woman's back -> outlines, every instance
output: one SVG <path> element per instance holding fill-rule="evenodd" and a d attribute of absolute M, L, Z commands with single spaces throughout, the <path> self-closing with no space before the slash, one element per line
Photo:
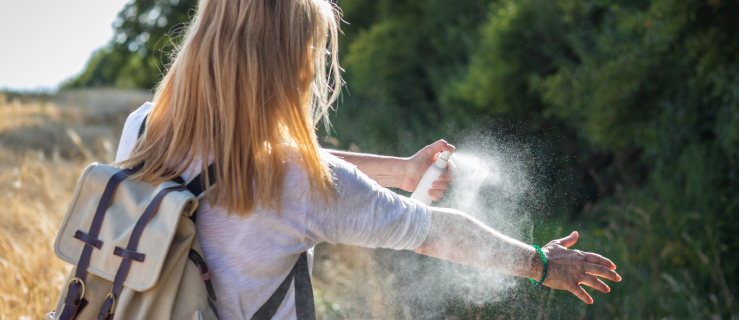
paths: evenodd
<path fill-rule="evenodd" d="M 431 214 L 427 207 L 417 202 L 401 196 L 381 187 L 350 164 L 322 151 L 321 156 L 330 168 L 336 182 L 336 198 L 327 203 L 321 198 L 312 194 L 308 176 L 302 167 L 293 160 L 287 160 L 287 168 L 280 195 L 279 212 L 260 204 L 250 215 L 231 214 L 218 207 L 211 207 L 207 200 L 201 201 L 198 210 L 196 226 L 205 257 L 212 271 L 214 284 L 218 299 L 216 303 L 222 319 L 235 319 L 250 318 L 271 295 L 287 276 L 301 252 L 308 251 L 309 266 L 312 266 L 312 247 L 321 241 L 398 249 L 415 249 L 423 243 L 431 226 Z M 154 105 L 147 103 L 130 115 L 124 127 L 116 161 L 121 161 L 127 158 L 134 146 L 140 125 Z M 295 315 L 294 289 L 292 284 L 274 319 L 293 319 Z M 188 169 L 181 176 L 186 180 L 197 174 L 201 165 L 197 157 Z"/>

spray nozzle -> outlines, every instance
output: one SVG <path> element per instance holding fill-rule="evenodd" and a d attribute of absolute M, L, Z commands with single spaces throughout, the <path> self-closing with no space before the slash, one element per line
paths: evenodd
<path fill-rule="evenodd" d="M 453 152 L 447 151 L 443 151 L 439 156 L 435 162 L 435 165 L 442 169 L 447 167 L 447 163 L 452 153 Z"/>

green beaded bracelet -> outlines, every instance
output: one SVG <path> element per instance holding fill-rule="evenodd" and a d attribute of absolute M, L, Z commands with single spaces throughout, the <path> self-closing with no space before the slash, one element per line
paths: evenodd
<path fill-rule="evenodd" d="M 544 281 L 547 274 L 547 270 L 548 268 L 547 264 L 547 260 L 540 247 L 536 245 L 533 245 L 534 248 L 536 248 L 540 255 L 544 264 L 543 273 L 540 281 L 538 282 L 533 279 L 529 280 L 535 285 L 541 285 Z"/>

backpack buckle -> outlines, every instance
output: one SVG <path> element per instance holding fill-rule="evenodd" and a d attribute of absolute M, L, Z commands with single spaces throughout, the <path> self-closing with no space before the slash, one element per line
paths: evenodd
<path fill-rule="evenodd" d="M 112 305 L 111 303 L 109 314 L 112 315 L 114 314 L 116 303 L 115 295 L 113 293 L 109 293 L 106 297 L 105 299 L 107 300 L 110 299 L 112 300 Z"/>
<path fill-rule="evenodd" d="M 85 292 L 85 285 L 84 281 L 80 278 L 79 277 L 75 277 L 69 281 L 67 285 L 68 290 L 68 292 L 70 287 L 73 282 L 81 284 L 81 288 L 82 288 L 81 294 L 79 300 L 81 300 L 84 298 Z"/>
<path fill-rule="evenodd" d="M 115 311 L 116 301 L 115 296 L 111 291 L 106 297 L 103 303 L 100 314 L 99 314 L 97 319 L 100 320 L 107 320 L 112 319 L 113 316 Z"/>

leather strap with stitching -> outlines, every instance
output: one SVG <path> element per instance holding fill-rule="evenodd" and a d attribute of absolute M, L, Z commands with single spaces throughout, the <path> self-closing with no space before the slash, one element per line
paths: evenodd
<path fill-rule="evenodd" d="M 125 259 L 134 260 L 140 262 L 144 262 L 145 258 L 145 254 L 140 253 L 119 247 L 114 248 L 114 255 L 116 255 L 121 257 Z"/>
<path fill-rule="evenodd" d="M 86 244 L 98 249 L 102 249 L 103 242 L 97 238 L 89 235 L 85 233 L 80 230 L 77 230 L 74 235 L 73 237 L 82 241 Z"/>
<path fill-rule="evenodd" d="M 115 190 L 123 180 L 133 173 L 133 170 L 126 169 L 120 171 L 112 176 L 109 180 L 104 190 L 96 211 L 89 231 L 85 236 L 89 237 L 92 239 L 97 240 L 105 214 L 111 203 Z M 81 290 L 84 285 L 83 283 L 71 281 L 68 286 L 64 305 L 61 312 L 60 320 L 73 320 L 86 304 L 86 300 L 83 299 Z M 87 269 L 89 266 L 91 256 L 94 245 L 83 240 L 85 244 L 76 268 L 75 277 L 84 281 Z"/>

